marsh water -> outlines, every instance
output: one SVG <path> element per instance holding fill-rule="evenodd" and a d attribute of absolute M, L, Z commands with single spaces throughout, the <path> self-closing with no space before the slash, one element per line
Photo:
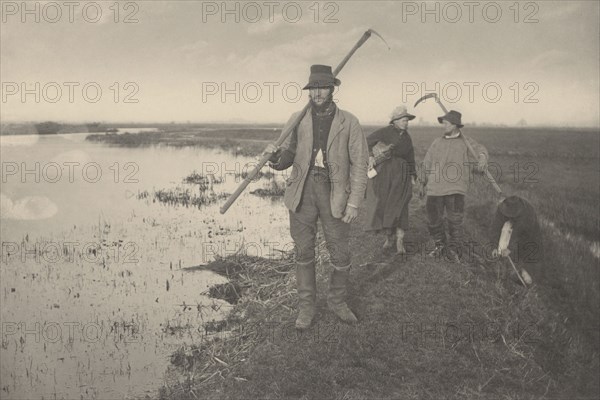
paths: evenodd
<path fill-rule="evenodd" d="M 57 398 L 135 398 L 155 395 L 162 382 L 172 353 L 184 344 L 198 344 L 208 339 L 203 328 L 206 322 L 222 319 L 232 305 L 209 297 L 205 294 L 211 284 L 226 282 L 224 278 L 210 272 L 187 269 L 233 253 L 277 257 L 290 248 L 287 213 L 280 201 L 249 194 L 254 189 L 273 185 L 267 178 L 252 183 L 225 215 L 218 213 L 225 193 L 232 193 L 241 180 L 239 174 L 250 171 L 256 161 L 226 150 L 162 147 L 122 148 L 87 142 L 83 133 L 45 136 L 32 135 L 1 137 L 2 178 L 1 197 L 1 220 L 2 260 L 0 272 L 0 293 L 2 333 L 0 397 L 19 399 Z M 162 203 L 151 195 L 158 190 L 175 190 L 218 200 L 197 207 Z M 194 172 L 204 175 L 212 174 L 209 188 L 183 183 L 184 178 Z M 270 180 L 284 180 L 277 175 Z"/>

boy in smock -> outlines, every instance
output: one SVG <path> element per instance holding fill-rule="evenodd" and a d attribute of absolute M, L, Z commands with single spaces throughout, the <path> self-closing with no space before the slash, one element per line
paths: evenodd
<path fill-rule="evenodd" d="M 421 194 L 427 193 L 426 207 L 428 219 L 428 230 L 434 241 L 436 247 L 429 255 L 437 257 L 444 255 L 448 260 L 457 261 L 462 257 L 464 243 L 463 233 L 464 199 L 472 179 L 471 166 L 476 163 L 477 172 L 483 172 L 487 168 L 488 154 L 487 149 L 471 138 L 463 136 L 460 130 L 463 126 L 461 122 L 462 114 L 456 111 L 452 110 L 437 119 L 443 126 L 443 136 L 435 139 L 429 148 L 422 163 Z M 472 157 L 465 141 L 469 142 L 478 158 Z M 444 210 L 446 214 L 449 239 L 448 241 L 444 224 Z"/>

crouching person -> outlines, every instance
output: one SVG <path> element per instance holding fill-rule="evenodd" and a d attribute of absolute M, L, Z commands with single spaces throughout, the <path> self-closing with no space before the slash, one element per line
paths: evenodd
<path fill-rule="evenodd" d="M 541 230 L 533 206 L 525 200 L 516 196 L 511 196 L 501 200 L 499 204 L 490 229 L 490 237 L 493 244 L 498 244 L 492 253 L 492 257 L 511 257 L 518 268 L 522 280 L 529 285 L 534 281 L 531 274 L 538 279 L 541 273 L 540 268 L 543 256 L 543 252 Z"/>
<path fill-rule="evenodd" d="M 292 167 L 292 172 L 288 180 L 283 202 L 289 210 L 290 232 L 296 247 L 296 277 L 299 302 L 299 312 L 296 322 L 296 328 L 301 330 L 309 328 L 316 313 L 315 246 L 318 220 L 320 219 L 333 268 L 329 282 L 328 306 L 341 320 L 352 323 L 358 320 L 346 303 L 347 285 L 351 263 L 349 241 L 350 224 L 358 217 L 358 208 L 364 197 L 367 181 L 368 150 L 366 140 L 357 118 L 348 112 L 338 108 L 332 100 L 333 88 L 341 83 L 333 76 L 331 67 L 322 65 L 312 65 L 308 84 L 303 88 L 309 90 L 310 107 L 297 127 L 279 149 L 273 144 L 269 145 L 266 151 L 272 153 L 271 166 L 278 171 Z M 288 125 L 297 117 L 297 112 L 289 120 Z"/>

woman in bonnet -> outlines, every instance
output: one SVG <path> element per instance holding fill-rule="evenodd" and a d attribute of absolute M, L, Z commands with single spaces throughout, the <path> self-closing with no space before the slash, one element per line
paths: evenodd
<path fill-rule="evenodd" d="M 408 113 L 406 106 L 400 105 L 393 110 L 388 126 L 377 130 L 370 134 L 367 138 L 369 150 L 369 182 L 367 187 L 366 216 L 366 223 L 365 230 L 386 234 L 386 240 L 383 248 L 387 251 L 395 249 L 398 254 L 405 254 L 404 241 L 405 232 L 408 228 L 408 205 L 412 195 L 412 187 L 416 182 L 416 176 L 413 143 L 407 130 L 409 121 L 416 117 Z"/>

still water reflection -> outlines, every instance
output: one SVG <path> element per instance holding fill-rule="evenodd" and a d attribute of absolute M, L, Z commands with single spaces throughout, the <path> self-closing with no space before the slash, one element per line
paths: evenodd
<path fill-rule="evenodd" d="M 120 398 L 153 395 L 161 384 L 171 353 L 183 344 L 199 343 L 203 338 L 202 323 L 222 317 L 231 305 L 205 296 L 208 287 L 225 279 L 208 272 L 186 272 L 183 268 L 207 263 L 216 257 L 234 253 L 276 257 L 282 255 L 278 250 L 291 248 L 285 207 L 277 200 L 257 198 L 249 193 L 252 189 L 270 185 L 265 179 L 252 184 L 224 216 L 217 212 L 222 201 L 201 208 L 169 206 L 153 201 L 152 196 L 139 200 L 139 193 L 179 187 L 195 191 L 197 186 L 184 186 L 182 180 L 191 173 L 211 171 L 223 181 L 212 188 L 216 194 L 233 192 L 240 180 L 235 174 L 250 170 L 254 161 L 222 150 L 158 147 L 127 149 L 110 147 L 84 141 L 86 133 L 69 135 L 2 137 L 0 147 L 2 162 L 1 214 L 2 257 L 0 288 L 2 331 L 1 364 L 2 398 Z"/>

